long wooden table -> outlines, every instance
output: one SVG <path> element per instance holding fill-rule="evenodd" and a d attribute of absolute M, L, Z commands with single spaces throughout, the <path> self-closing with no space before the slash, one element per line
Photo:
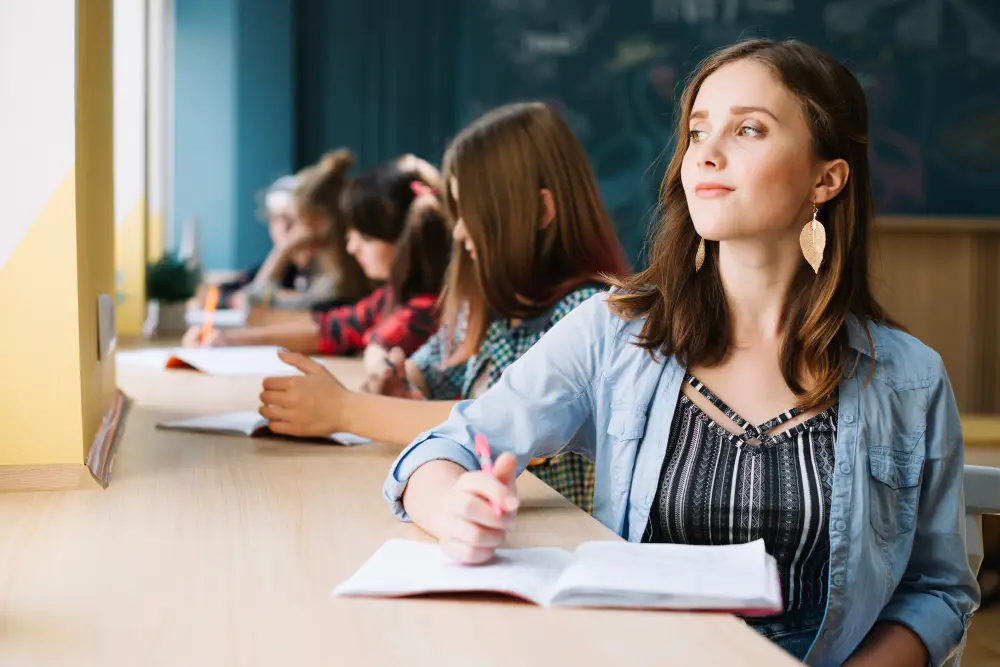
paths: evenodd
<path fill-rule="evenodd" d="M 362 564 L 388 537 L 422 538 L 420 530 L 394 520 L 381 496 L 381 484 L 397 449 L 383 445 L 344 448 L 154 430 L 155 423 L 167 418 L 247 408 L 257 405 L 258 379 L 212 378 L 194 372 L 119 367 L 119 385 L 136 401 L 107 491 L 0 494 L 0 665 L 144 666 L 385 665 L 486 666 L 499 665 L 793 665 L 795 661 L 733 617 L 718 615 L 544 609 L 497 598 L 375 600 L 331 598 L 330 590 Z M 510 546 L 574 546 L 582 540 L 618 538 L 531 475 L 518 480 L 524 504 Z M 330 362 L 347 384 L 357 384 L 360 368 L 355 362 Z"/>

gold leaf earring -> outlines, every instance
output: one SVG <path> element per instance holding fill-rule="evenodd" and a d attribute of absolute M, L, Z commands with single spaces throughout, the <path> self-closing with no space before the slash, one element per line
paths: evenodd
<path fill-rule="evenodd" d="M 817 275 L 823 261 L 823 257 L 826 244 L 826 230 L 822 223 L 817 220 L 818 208 L 814 203 L 813 218 L 802 229 L 800 236 L 800 248 L 806 260 Z"/>
<path fill-rule="evenodd" d="M 697 273 L 701 269 L 704 263 L 706 254 L 704 238 L 700 238 L 696 253 L 695 260 L 695 268 Z"/>

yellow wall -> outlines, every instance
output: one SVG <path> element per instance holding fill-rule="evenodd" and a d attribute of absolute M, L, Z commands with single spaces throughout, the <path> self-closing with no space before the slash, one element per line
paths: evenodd
<path fill-rule="evenodd" d="M 0 301 L 5 317 L 0 332 L 0 419 L 4 426 L 0 444 L 0 465 L 82 464 L 115 391 L 113 358 L 97 361 L 97 295 L 114 293 L 111 64 L 111 0 L 34 0 L 29 3 L 13 3 L 0 26 L 0 59 L 13 52 L 33 67 L 0 69 L 0 90 L 21 90 L 17 105 L 0 105 L 0 145 L 11 150 L 0 151 L 0 181 L 11 186 L 5 221 L 0 232 Z"/>
<path fill-rule="evenodd" d="M 147 255 L 148 251 L 146 242 L 147 232 L 145 198 L 142 198 L 123 218 L 116 221 L 115 232 L 115 283 L 117 306 L 117 331 L 123 335 L 137 335 L 141 333 L 146 310 L 145 287 L 145 278 Z"/>
<path fill-rule="evenodd" d="M 78 378 L 80 374 L 78 293 L 76 287 L 77 264 L 76 231 L 76 173 L 72 169 L 63 179 L 6 264 L 0 270 L 0 300 L 6 314 L 0 332 L 0 378 L 0 415 L 3 425 L 3 435 L 0 439 L 0 465 L 67 463 L 80 463 L 82 415 Z"/>
<path fill-rule="evenodd" d="M 150 203 L 147 213 L 147 259 L 154 261 L 162 257 L 164 250 L 164 230 L 162 213 L 153 209 Z"/>
<path fill-rule="evenodd" d="M 112 48 L 112 0 L 78 0 L 77 86 L 76 109 L 78 271 L 78 287 L 80 322 L 79 350 L 81 361 L 80 391 L 83 403 L 82 445 L 81 454 L 85 457 L 99 428 L 103 414 L 114 398 L 116 386 L 113 356 L 98 361 L 97 301 L 100 294 L 115 295 L 114 262 L 114 218 Z"/>

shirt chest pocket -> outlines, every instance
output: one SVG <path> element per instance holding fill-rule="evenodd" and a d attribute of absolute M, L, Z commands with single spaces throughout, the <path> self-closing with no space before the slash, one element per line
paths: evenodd
<path fill-rule="evenodd" d="M 617 440 L 638 440 L 642 438 L 645 432 L 646 424 L 646 411 L 645 406 L 631 403 L 616 403 L 612 407 L 607 429 L 608 435 Z"/>
<path fill-rule="evenodd" d="M 874 530 L 885 539 L 908 533 L 914 529 L 924 462 L 922 450 L 913 451 L 912 443 L 901 437 L 890 446 L 868 446 L 869 477 L 870 491 L 869 496 L 871 523 Z"/>
<path fill-rule="evenodd" d="M 612 408 L 607 428 L 611 483 L 621 497 L 615 500 L 622 500 L 630 488 L 639 445 L 645 434 L 647 419 L 645 406 L 631 403 L 614 403 Z"/>

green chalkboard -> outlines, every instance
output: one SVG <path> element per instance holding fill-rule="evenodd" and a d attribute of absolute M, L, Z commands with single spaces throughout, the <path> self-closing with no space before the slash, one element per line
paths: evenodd
<path fill-rule="evenodd" d="M 463 4 L 459 54 L 458 119 L 462 124 L 489 108 L 513 100 L 542 99 L 558 104 L 584 143 L 627 247 L 636 259 L 656 202 L 656 190 L 672 145 L 674 104 L 687 75 L 711 50 L 746 37 L 796 38 L 825 49 L 846 64 L 860 80 L 868 95 L 871 118 L 871 161 L 878 210 L 897 215 L 1000 216 L 1000 0 L 469 0 Z"/>

